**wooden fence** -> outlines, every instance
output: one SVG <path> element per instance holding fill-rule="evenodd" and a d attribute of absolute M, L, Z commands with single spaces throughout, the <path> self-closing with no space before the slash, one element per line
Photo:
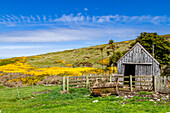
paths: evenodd
<path fill-rule="evenodd" d="M 110 75 L 100 76 L 102 75 L 87 75 L 85 76 L 75 76 L 71 77 L 67 76 L 63 76 L 63 91 L 67 90 L 68 92 L 69 90 L 69 88 L 77 88 L 82 87 L 91 88 L 96 80 L 101 80 L 105 82 L 114 82 L 115 80 L 115 78 L 119 78 L 119 81 L 121 88 L 118 89 L 121 90 L 131 91 L 132 92 L 134 90 L 146 90 L 162 92 L 170 92 L 169 87 L 170 84 L 168 84 L 170 80 L 170 77 L 162 76 L 131 76 L 133 75 L 128 76 Z M 128 81 L 124 81 L 124 78 L 128 78 L 130 80 Z"/>
<path fill-rule="evenodd" d="M 158 92 L 166 92 L 170 93 L 170 76 L 166 77 L 168 76 L 157 76 L 156 80 L 157 84 L 156 82 L 157 86 L 157 88 L 156 88 Z"/>

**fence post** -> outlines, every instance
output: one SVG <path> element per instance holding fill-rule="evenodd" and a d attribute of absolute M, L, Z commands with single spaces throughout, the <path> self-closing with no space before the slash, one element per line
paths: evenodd
<path fill-rule="evenodd" d="M 110 84 L 112 81 L 112 75 L 110 73 Z"/>
<path fill-rule="evenodd" d="M 18 91 L 18 86 L 16 86 L 17 90 L 18 97 L 20 100 L 19 89 Z"/>
<path fill-rule="evenodd" d="M 164 92 L 166 92 L 166 76 L 164 76 Z"/>
<path fill-rule="evenodd" d="M 63 91 L 65 91 L 65 76 L 63 76 Z"/>
<path fill-rule="evenodd" d="M 88 76 L 87 74 L 86 76 L 86 88 L 88 88 L 89 81 Z"/>
<path fill-rule="evenodd" d="M 159 78 L 159 74 L 156 79 L 157 89 L 158 93 L 159 91 L 159 80 L 160 82 Z"/>
<path fill-rule="evenodd" d="M 156 93 L 157 86 L 156 88 L 156 75 L 154 75 L 153 78 L 153 88 Z"/>
<path fill-rule="evenodd" d="M 163 84 L 162 81 L 163 79 L 161 75 L 160 80 L 160 91 L 162 92 L 163 85 L 161 84 Z"/>
<path fill-rule="evenodd" d="M 69 91 L 69 76 L 67 76 L 67 91 Z"/>
<path fill-rule="evenodd" d="M 132 92 L 133 91 L 132 86 L 132 75 L 130 75 L 130 91 Z"/>

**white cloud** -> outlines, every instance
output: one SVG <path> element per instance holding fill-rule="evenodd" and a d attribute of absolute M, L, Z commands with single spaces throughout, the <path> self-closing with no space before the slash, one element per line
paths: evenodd
<path fill-rule="evenodd" d="M 86 11 L 89 9 L 85 8 L 83 9 Z"/>
<path fill-rule="evenodd" d="M 34 45 L 30 46 L 20 45 L 21 46 L 12 45 L 14 46 L 7 45 L 5 46 L 0 46 L 0 50 L 9 49 L 9 50 L 18 49 L 28 49 L 39 48 L 43 48 L 45 46 L 32 46 Z"/>
<path fill-rule="evenodd" d="M 44 14 L 43 17 L 44 23 L 46 20 L 46 16 Z"/>
<path fill-rule="evenodd" d="M 69 41 L 88 40 L 95 40 L 110 37 L 119 38 L 119 40 L 128 38 L 130 39 L 135 37 L 143 30 L 139 29 L 120 28 L 108 28 L 102 27 L 98 28 L 82 27 L 77 27 L 75 28 L 56 28 L 47 30 L 43 30 L 25 31 L 18 31 L 1 34 L 0 35 L 0 42 L 39 42 L 65 42 Z"/>
<path fill-rule="evenodd" d="M 49 23 L 47 24 L 51 23 L 51 24 L 63 22 L 68 23 L 68 22 L 71 23 L 83 22 L 86 23 L 106 23 L 145 23 L 156 24 L 160 24 L 164 23 L 165 24 L 169 22 L 170 22 L 170 17 L 164 16 L 153 16 L 147 15 L 135 16 L 117 15 L 119 14 L 114 15 L 110 15 L 96 16 L 88 16 L 83 15 L 80 13 L 79 13 L 76 15 L 72 14 L 68 15 L 64 14 L 60 17 L 57 17 L 56 15 L 52 17 L 52 16 L 43 15 L 41 16 L 38 15 L 34 16 L 24 16 L 20 15 L 20 16 L 11 15 L 1 16 L 0 19 L 0 23 L 7 24 L 15 23 L 26 24 L 32 23 L 37 24 L 42 22 L 44 24 Z M 86 7 L 84 10 L 88 10 Z"/>
<path fill-rule="evenodd" d="M 38 20 L 39 23 L 41 20 L 39 16 L 40 15 L 36 15 L 36 16 Z"/>
<path fill-rule="evenodd" d="M 57 29 L 46 30 L 42 30 L 26 31 L 18 31 L 5 34 L 1 34 L 0 37 L 0 42 L 59 42 L 66 41 L 81 40 L 85 40 L 90 39 L 87 37 L 90 37 L 94 35 L 93 33 L 89 32 L 89 30 L 87 29 L 76 29 L 60 28 L 55 28 Z"/>

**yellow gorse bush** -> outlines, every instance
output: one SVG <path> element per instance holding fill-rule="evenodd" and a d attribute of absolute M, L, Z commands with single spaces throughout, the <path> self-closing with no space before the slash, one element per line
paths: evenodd
<path fill-rule="evenodd" d="M 66 67 L 71 67 L 73 65 L 71 64 L 65 64 Z"/>
<path fill-rule="evenodd" d="M 109 62 L 109 58 L 105 58 L 104 60 L 103 58 L 103 65 L 107 65 Z M 100 64 L 102 64 L 102 59 L 97 62 Z"/>
<path fill-rule="evenodd" d="M 124 41 L 124 43 L 129 43 L 131 41 Z"/>
<path fill-rule="evenodd" d="M 84 67 L 70 68 L 71 65 L 72 67 L 72 64 L 65 64 L 69 67 L 57 67 L 41 68 L 36 68 L 28 64 L 30 63 L 26 62 L 26 57 L 23 57 L 19 60 L 21 61 L 17 61 L 14 63 L 1 66 L 0 67 L 0 71 L 2 71 L 4 72 L 0 74 L 0 76 L 3 76 L 3 73 L 20 73 L 24 75 L 29 75 L 29 77 L 18 77 L 20 78 L 10 80 L 9 82 L 16 81 L 22 81 L 22 83 L 27 85 L 28 84 L 34 84 L 44 79 L 44 77 L 50 76 L 51 75 L 68 76 L 80 76 L 84 74 L 95 74 L 104 73 L 104 70 L 96 68 L 90 67 Z M 59 62 L 63 62 L 61 59 Z M 112 68 L 110 71 L 113 70 Z"/>
<path fill-rule="evenodd" d="M 56 63 L 67 63 L 65 61 L 61 60 L 57 60 Z"/>

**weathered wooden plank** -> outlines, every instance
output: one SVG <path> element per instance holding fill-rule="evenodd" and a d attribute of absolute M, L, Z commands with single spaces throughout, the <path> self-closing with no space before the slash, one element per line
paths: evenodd
<path fill-rule="evenodd" d="M 85 82 L 87 80 L 70 80 L 69 82 L 71 83 L 78 82 Z"/>
<path fill-rule="evenodd" d="M 163 79 L 161 75 L 160 80 L 160 90 L 162 93 L 163 89 L 162 91 L 163 87 L 163 80 L 162 82 Z"/>
<path fill-rule="evenodd" d="M 123 62 L 123 64 L 132 64 L 145 65 L 152 65 L 152 63 L 141 63 L 129 62 Z"/>
<path fill-rule="evenodd" d="M 129 81 L 128 81 L 120 81 L 118 82 L 129 83 Z"/>
<path fill-rule="evenodd" d="M 69 91 L 69 76 L 67 76 L 67 91 Z"/>
<path fill-rule="evenodd" d="M 131 78 L 152 78 L 152 76 L 134 76 Z"/>
<path fill-rule="evenodd" d="M 164 76 L 164 92 L 166 92 L 166 76 Z"/>
<path fill-rule="evenodd" d="M 69 85 L 86 85 L 86 82 L 82 83 L 69 83 Z"/>
<path fill-rule="evenodd" d="M 159 87 L 160 79 L 159 81 L 159 76 L 157 76 L 157 90 L 158 92 L 160 88 Z"/>
<path fill-rule="evenodd" d="M 132 81 L 132 83 L 140 83 L 138 82 L 143 83 L 152 83 L 154 81 Z"/>
<path fill-rule="evenodd" d="M 151 85 L 131 85 L 134 86 L 146 86 L 151 87 Z"/>
<path fill-rule="evenodd" d="M 89 86 L 89 80 L 87 75 L 86 77 L 86 88 L 90 87 Z"/>
<path fill-rule="evenodd" d="M 65 91 L 65 76 L 63 76 L 63 91 Z"/>
<path fill-rule="evenodd" d="M 73 76 L 69 77 L 69 79 L 74 78 L 85 78 L 85 76 Z"/>
<path fill-rule="evenodd" d="M 157 88 L 156 85 L 156 76 L 157 75 L 153 76 L 153 86 L 155 93 Z"/>
<path fill-rule="evenodd" d="M 80 86 L 74 86 L 70 88 L 75 88 L 86 87 L 86 85 L 78 85 Z"/>
<path fill-rule="evenodd" d="M 106 78 L 106 76 L 90 76 L 87 78 Z"/>
<path fill-rule="evenodd" d="M 132 92 L 133 91 L 132 84 L 132 75 L 130 75 L 130 91 Z"/>

